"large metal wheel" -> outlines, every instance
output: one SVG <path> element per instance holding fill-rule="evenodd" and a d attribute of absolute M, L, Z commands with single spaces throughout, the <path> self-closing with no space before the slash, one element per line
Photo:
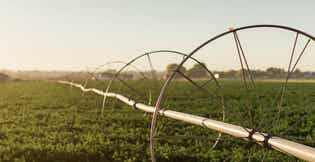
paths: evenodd
<path fill-rule="evenodd" d="M 150 146 L 152 161 L 157 161 L 155 150 L 156 150 L 156 131 L 158 124 L 158 116 L 167 106 L 166 100 L 171 84 L 176 82 L 176 75 L 182 75 L 188 82 L 197 87 L 196 92 L 187 92 L 192 95 L 200 95 L 196 93 L 202 92 L 205 98 L 207 98 L 219 108 L 219 106 L 225 109 L 228 121 L 235 124 L 261 131 L 280 136 L 286 136 L 290 129 L 290 124 L 300 124 L 299 119 L 294 123 L 288 123 L 288 119 L 299 112 L 294 112 L 290 110 L 288 105 L 297 103 L 285 100 L 286 95 L 294 96 L 294 88 L 289 92 L 292 94 L 287 94 L 289 85 L 295 86 L 289 83 L 294 73 L 300 64 L 302 59 L 309 50 L 310 47 L 315 40 L 315 37 L 300 30 L 284 26 L 276 25 L 252 25 L 229 30 L 210 39 L 200 45 L 186 56 L 173 73 L 167 79 L 161 91 L 157 100 L 154 113 L 152 118 L 150 134 Z M 203 84 L 181 72 L 180 69 L 184 67 L 192 57 L 199 58 L 196 53 L 202 53 L 203 58 L 211 60 L 210 66 L 215 63 L 216 58 L 209 59 L 208 57 L 214 54 L 202 51 L 209 46 L 209 47 L 224 39 L 228 39 L 232 42 L 226 46 L 234 50 L 234 54 L 224 59 L 228 60 L 234 58 L 234 61 L 238 63 L 240 75 L 238 79 L 241 83 L 235 94 L 227 94 L 224 88 L 229 86 L 222 80 L 217 80 L 212 73 L 210 81 Z M 244 46 L 243 41 L 252 44 L 256 43 L 255 49 L 258 46 L 263 46 L 271 42 L 279 42 L 283 40 L 285 34 L 288 39 L 292 38 L 292 44 L 287 39 L 284 43 L 290 52 L 278 58 L 276 53 L 263 55 L 262 53 L 259 58 L 266 62 L 266 66 L 275 66 L 274 60 L 282 61 L 287 60 L 284 66 L 285 72 L 282 77 L 277 79 L 277 87 L 270 87 L 273 91 L 268 93 L 268 98 L 264 90 L 264 86 L 258 76 L 257 70 L 253 70 L 253 67 L 249 59 L 250 55 L 246 52 L 249 46 Z M 267 42 L 263 43 L 260 37 L 252 37 L 248 36 L 246 40 L 242 39 L 240 35 L 244 35 L 254 32 L 263 33 L 258 36 L 265 37 L 270 34 L 275 37 L 263 39 Z M 246 160 L 250 161 L 251 157 L 255 150 L 250 148 Z M 315 113 L 314 109 L 310 111 L 309 105 L 303 113 Z M 276 49 L 273 43 L 267 49 Z M 268 151 L 261 156 L 263 162 Z M 240 92 L 244 93 L 238 97 L 237 95 Z M 216 120 L 222 120 L 224 119 L 216 117 Z M 236 105 L 241 108 L 235 110 Z M 286 138 L 293 139 L 293 135 Z M 283 123 L 288 126 L 283 128 Z M 236 118 L 244 119 L 236 121 Z M 264 34 L 265 30 L 269 34 L 265 34 Z M 276 33 L 280 33 L 281 37 Z M 215 86 L 211 86 L 213 82 Z M 299 137 L 292 140 L 297 140 Z M 314 125 L 308 124 L 314 127 Z"/>

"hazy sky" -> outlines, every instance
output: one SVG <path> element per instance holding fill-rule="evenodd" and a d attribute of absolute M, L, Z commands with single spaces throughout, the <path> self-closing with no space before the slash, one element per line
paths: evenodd
<path fill-rule="evenodd" d="M 127 0 L 123 1 L 119 0 L 0 0 L 0 56 L 0 69 L 33 70 L 77 70 L 94 67 L 107 61 L 120 60 L 126 61 L 146 51 L 161 49 L 168 49 L 179 50 L 183 52 L 189 52 L 202 43 L 213 36 L 225 31 L 232 26 L 238 27 L 246 25 L 259 24 L 280 24 L 294 27 L 315 35 L 315 0 L 306 1 L 286 0 L 268 0 L 260 1 L 246 0 L 227 1 L 221 0 L 217 1 L 189 0 Z M 313 58 L 315 59 L 315 52 Z"/>

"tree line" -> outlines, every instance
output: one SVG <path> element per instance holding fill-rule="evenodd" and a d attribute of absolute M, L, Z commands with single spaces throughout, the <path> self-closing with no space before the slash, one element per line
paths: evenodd
<path fill-rule="evenodd" d="M 245 74 L 247 77 L 250 74 L 256 78 L 266 79 L 270 79 L 285 78 L 289 75 L 288 71 L 284 69 L 276 67 L 270 67 L 265 70 L 256 69 L 248 71 L 239 69 L 239 70 L 217 71 L 212 71 L 213 74 L 217 74 L 220 78 L 240 78 Z M 207 66 L 203 63 L 201 64 L 195 64 L 190 68 L 188 69 L 183 66 L 179 69 L 180 72 L 192 78 L 204 78 L 209 77 L 209 74 L 205 67 Z M 299 69 L 295 69 L 294 71 L 290 72 L 290 78 L 315 78 L 315 72 L 307 71 L 302 71 Z M 164 78 L 167 77 L 178 68 L 178 64 L 168 64 L 166 68 L 166 73 Z M 181 75 L 177 74 L 176 76 L 177 78 L 182 77 Z"/>

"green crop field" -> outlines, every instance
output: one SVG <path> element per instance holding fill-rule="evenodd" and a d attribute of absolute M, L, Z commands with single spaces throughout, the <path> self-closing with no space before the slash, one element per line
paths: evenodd
<path fill-rule="evenodd" d="M 42 81 L 13 81 L 0 83 L 0 161 L 27 161 L 42 162 L 55 161 L 59 162 L 98 161 L 150 161 L 149 144 L 149 135 L 151 120 L 151 114 L 147 114 L 109 98 L 105 105 L 104 114 L 100 115 L 103 97 L 88 93 L 83 93 L 78 89 L 52 82 Z M 214 86 L 207 87 L 210 93 L 224 95 L 225 115 L 225 122 L 258 129 L 257 130 L 315 147 L 315 83 L 290 83 L 279 116 L 277 107 L 278 95 L 281 84 L 277 82 L 258 82 L 255 89 L 248 91 L 244 89 L 240 81 L 222 81 L 223 88 L 219 90 Z M 216 147 L 211 149 L 219 133 L 208 129 L 174 120 L 161 117 L 159 121 L 156 140 L 156 151 L 159 161 L 263 161 L 296 161 L 296 159 L 268 148 L 226 135 L 223 135 Z M 210 118 L 222 121 L 222 109 L 216 98 L 204 94 L 188 83 L 182 80 L 172 84 L 167 94 L 165 108 Z M 157 87 L 151 90 L 154 102 L 158 96 L 162 83 L 158 82 L 144 83 L 137 81 L 129 81 L 141 94 L 115 83 L 111 91 L 116 92 L 148 104 L 148 87 Z M 89 82 L 88 87 L 95 87 L 101 89 L 106 89 L 106 82 Z"/>

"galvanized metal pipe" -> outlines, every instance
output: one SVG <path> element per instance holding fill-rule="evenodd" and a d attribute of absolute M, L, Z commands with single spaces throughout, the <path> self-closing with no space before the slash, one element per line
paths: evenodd
<path fill-rule="evenodd" d="M 250 135 L 251 129 L 240 127 L 242 126 L 235 125 L 214 120 L 207 118 L 175 111 L 169 110 L 160 110 L 159 113 L 162 116 L 189 123 L 201 126 L 220 132 L 239 138 L 247 139 Z M 275 136 L 269 137 L 267 142 L 269 146 L 276 150 L 280 151 L 286 154 L 291 155 L 303 160 L 315 162 L 315 148 L 294 142 Z M 133 106 L 138 109 L 149 113 L 153 113 L 156 107 L 146 105 L 135 101 L 122 95 L 114 93 L 106 93 L 100 90 L 93 88 L 84 88 L 82 85 L 71 82 L 65 81 L 58 81 L 58 83 L 70 85 L 76 87 L 80 89 L 84 92 L 92 92 L 99 95 L 104 96 L 115 98 L 119 100 L 128 105 Z M 251 139 L 255 141 L 256 143 L 260 144 L 264 144 L 267 134 L 265 133 L 256 132 L 252 134 Z"/>

